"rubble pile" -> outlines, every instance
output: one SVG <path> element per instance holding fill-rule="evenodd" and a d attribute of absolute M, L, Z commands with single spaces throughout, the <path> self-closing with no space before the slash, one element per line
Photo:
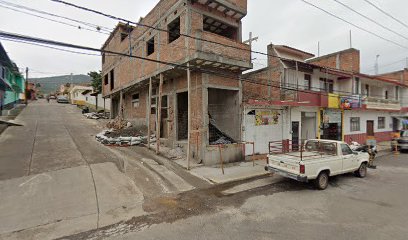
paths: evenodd
<path fill-rule="evenodd" d="M 106 126 L 110 129 L 114 129 L 118 130 L 131 127 L 131 123 L 124 120 L 118 117 L 113 120 L 108 122 Z"/>
<path fill-rule="evenodd" d="M 108 117 L 103 113 L 92 112 L 90 113 L 85 113 L 83 114 L 86 118 L 91 119 L 108 119 Z"/>
<path fill-rule="evenodd" d="M 181 147 L 177 147 L 174 149 L 170 149 L 168 152 L 168 158 L 173 159 L 183 159 L 181 158 L 185 157 L 185 153 L 184 153 L 182 148 Z"/>
<path fill-rule="evenodd" d="M 134 129 L 121 129 L 123 130 L 107 129 L 109 130 L 104 130 L 95 136 L 96 140 L 100 142 L 105 145 L 116 146 L 132 146 L 139 145 L 143 143 L 147 143 L 147 136 L 145 136 L 136 130 Z M 156 142 L 156 138 L 155 135 L 151 135 L 153 136 L 150 136 L 150 141 L 151 143 Z"/>
<path fill-rule="evenodd" d="M 215 126 L 214 122 L 210 122 L 209 126 L 209 130 L 210 136 L 209 135 L 210 145 L 219 145 L 236 143 L 236 141 L 235 141 L 225 133 L 220 130 Z"/>

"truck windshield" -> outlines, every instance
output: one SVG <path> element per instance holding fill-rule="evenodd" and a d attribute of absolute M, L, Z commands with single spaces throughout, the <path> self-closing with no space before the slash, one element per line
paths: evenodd
<path fill-rule="evenodd" d="M 336 155 L 337 152 L 336 143 L 331 142 L 313 141 L 308 141 L 305 146 L 305 151 L 308 152 L 316 152 L 322 154 L 332 155 Z"/>

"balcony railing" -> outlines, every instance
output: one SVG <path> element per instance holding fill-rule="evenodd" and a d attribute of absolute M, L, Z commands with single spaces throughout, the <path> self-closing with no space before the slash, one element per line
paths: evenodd
<path fill-rule="evenodd" d="M 363 104 L 365 104 L 367 109 L 374 109 L 393 110 L 401 110 L 401 105 L 400 101 L 391 99 L 387 99 L 370 97 L 366 97 L 364 98 L 363 99 Z"/>

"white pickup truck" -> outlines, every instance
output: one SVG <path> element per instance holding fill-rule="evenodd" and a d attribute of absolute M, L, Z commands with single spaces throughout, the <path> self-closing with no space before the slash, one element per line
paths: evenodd
<path fill-rule="evenodd" d="M 295 147 L 295 151 L 286 150 L 279 153 L 270 153 L 268 156 L 268 163 L 265 170 L 290 178 L 303 182 L 308 182 L 313 180 L 317 188 L 321 190 L 326 189 L 329 181 L 329 177 L 342 174 L 353 172 L 359 177 L 364 178 L 367 173 L 367 166 L 369 159 L 368 153 L 353 152 L 346 142 L 327 140 L 315 140 L 309 140 L 304 143 L 304 145 Z"/>

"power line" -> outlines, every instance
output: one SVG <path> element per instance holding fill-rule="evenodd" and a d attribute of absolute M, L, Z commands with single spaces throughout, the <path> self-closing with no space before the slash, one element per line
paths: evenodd
<path fill-rule="evenodd" d="M 23 43 L 30 42 L 39 43 L 77 49 L 102 53 L 107 53 L 127 57 L 139 59 L 162 64 L 185 70 L 190 69 L 189 67 L 176 63 L 145 58 L 112 51 L 77 45 L 56 41 L 38 38 L 0 31 L 0 37 L 14 40 L 18 40 Z M 204 73 L 212 74 L 216 76 L 227 77 L 225 78 L 234 79 L 240 81 L 244 81 L 249 83 L 258 85 L 267 86 L 284 90 L 309 93 L 311 92 L 299 89 L 298 90 L 298 85 L 290 84 L 286 85 L 293 85 L 293 87 L 276 86 L 272 84 L 265 84 L 258 81 L 266 81 L 269 79 L 258 79 L 239 76 L 217 71 L 195 67 L 191 70 L 193 70 Z M 319 93 L 325 96 L 329 96 L 329 93 L 325 92 L 321 92 Z M 350 92 L 342 91 L 341 92 L 353 95 L 354 93 Z M 326 89 L 318 88 L 321 90 L 325 90 Z"/>
<path fill-rule="evenodd" d="M 400 20 L 393 16 L 389 13 L 385 11 L 370 1 L 368 0 L 363 0 L 378 10 L 392 19 L 396 21 L 408 29 L 408 25 Z"/>
<path fill-rule="evenodd" d="M 59 18 L 82 24 L 87 26 L 92 27 L 98 30 L 99 29 L 110 32 L 112 29 L 83 21 L 63 16 L 48 12 L 32 8 L 17 4 L 8 2 L 6 1 L 0 0 L 0 3 L 2 3 L 9 6 L 26 10 L 33 12 L 34 12 Z"/>
<path fill-rule="evenodd" d="M 379 38 L 386 41 L 394 44 L 402 48 L 407 49 L 408 49 L 408 47 L 400 44 L 394 41 L 383 37 L 373 32 L 355 24 L 349 21 L 334 14 L 328 11 L 305 0 L 300 0 L 303 2 L 313 7 L 322 11 L 331 16 L 349 24 L 363 31 Z M 54 1 L 56 0 L 51 0 Z"/>
<path fill-rule="evenodd" d="M 0 36 L 0 39 L 7 41 L 15 42 L 24 43 L 31 45 L 39 46 L 55 50 L 57 50 L 71 53 L 84 55 L 95 56 L 100 56 L 100 54 L 95 54 L 82 52 L 74 51 L 60 48 L 50 47 L 52 46 L 47 46 L 42 44 L 30 42 L 22 40 L 5 38 Z"/>
<path fill-rule="evenodd" d="M 389 28 L 382 24 L 367 16 L 359 12 L 348 5 L 338 0 L 332 0 L 334 1 L 346 8 L 355 13 L 359 15 L 372 22 L 386 30 L 387 30 L 407 40 L 408 40 L 408 38 L 405 36 Z"/>
<path fill-rule="evenodd" d="M 51 1 L 69 6 L 80 9 L 85 11 L 94 13 L 103 16 L 119 21 L 125 22 L 129 24 L 131 23 L 137 26 L 148 28 L 154 30 L 160 31 L 168 33 L 171 33 L 171 31 L 148 25 L 136 22 L 109 14 L 103 12 L 88 8 L 84 7 L 71 3 L 61 0 L 51 0 Z M 280 57 L 272 54 L 256 51 L 249 49 L 238 47 L 226 44 L 197 37 L 185 34 L 180 33 L 179 35 L 185 37 L 201 41 L 219 45 L 225 47 L 245 51 L 270 57 L 274 57 L 283 60 L 292 60 L 286 58 Z M 394 41 L 390 40 L 370 31 L 363 28 L 337 16 L 306 1 L 300 0 L 323 11 L 341 20 L 354 26 L 359 29 L 382 39 L 403 48 L 408 49 L 408 47 L 402 45 Z M 324 68 L 330 70 L 338 70 L 338 69 L 327 67 L 319 67 Z M 345 72 L 350 73 L 354 72 L 343 70 Z M 303 63 L 298 61 L 296 61 L 296 62 Z"/>
<path fill-rule="evenodd" d="M 33 16 L 39 18 L 44 19 L 50 21 L 68 26 L 70 26 L 76 28 L 80 30 L 82 29 L 86 30 L 100 33 L 104 34 L 109 35 L 109 33 L 100 32 L 100 31 L 84 27 L 81 26 L 68 23 L 53 19 L 45 17 L 31 13 L 23 11 L 6 6 L 0 4 L 0 7 L 3 8 L 18 12 Z"/>
<path fill-rule="evenodd" d="M 394 65 L 398 63 L 405 62 L 406 60 L 405 58 L 397 61 L 382 65 L 379 65 L 379 67 L 388 67 Z M 371 68 L 367 69 L 367 71 L 372 71 L 376 69 L 374 68 Z"/>

